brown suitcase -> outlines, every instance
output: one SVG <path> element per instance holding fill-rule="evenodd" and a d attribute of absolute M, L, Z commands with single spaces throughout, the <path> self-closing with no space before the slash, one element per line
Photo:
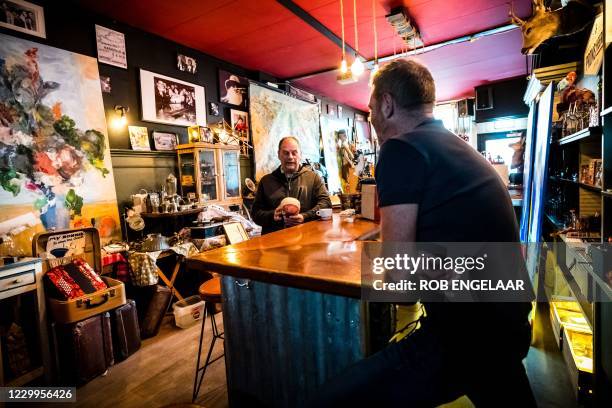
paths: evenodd
<path fill-rule="evenodd" d="M 145 339 L 157 335 L 159 331 L 163 318 L 168 309 L 171 299 L 171 290 L 165 286 L 157 285 L 152 288 L 153 293 L 145 312 L 142 317 L 140 328 L 141 338 Z"/>
<path fill-rule="evenodd" d="M 141 339 L 136 304 L 135 300 L 128 300 L 126 304 L 112 311 L 111 317 L 113 336 L 113 348 L 116 362 L 125 360 L 139 349 L 141 345 Z"/>
<path fill-rule="evenodd" d="M 108 368 L 114 363 L 112 339 L 109 313 L 104 313 L 76 323 L 66 324 L 53 323 L 54 342 L 60 381 L 62 384 L 77 385 L 83 384 L 106 372 Z"/>

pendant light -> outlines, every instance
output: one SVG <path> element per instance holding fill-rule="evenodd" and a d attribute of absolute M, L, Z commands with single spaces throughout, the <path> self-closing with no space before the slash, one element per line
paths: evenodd
<path fill-rule="evenodd" d="M 345 45 L 345 30 L 344 19 L 343 4 L 343 0 L 340 0 L 340 9 L 341 21 L 342 43 L 342 59 L 340 67 L 340 70 L 341 74 L 346 74 L 348 71 L 348 65 L 346 60 Z"/>
<path fill-rule="evenodd" d="M 351 66 L 351 72 L 354 77 L 358 77 L 362 75 L 365 69 L 363 64 L 359 57 L 359 45 L 358 36 L 357 17 L 356 4 L 356 0 L 353 0 L 354 23 L 355 41 L 355 49 L 356 53 L 354 62 Z"/>

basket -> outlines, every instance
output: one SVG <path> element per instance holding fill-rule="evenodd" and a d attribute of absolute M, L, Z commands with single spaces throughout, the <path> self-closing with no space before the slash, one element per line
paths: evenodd
<path fill-rule="evenodd" d="M 195 323 L 203 318 L 203 314 L 205 302 L 197 295 L 194 295 L 177 302 L 173 306 L 175 321 L 177 326 L 184 329 L 193 326 Z"/>

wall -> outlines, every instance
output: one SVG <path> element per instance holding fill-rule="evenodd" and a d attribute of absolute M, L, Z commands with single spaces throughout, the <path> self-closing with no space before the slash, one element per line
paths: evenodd
<path fill-rule="evenodd" d="M 203 86 L 205 87 L 207 124 L 217 123 L 224 115 L 229 124 L 229 106 L 219 102 L 218 70 L 222 69 L 255 80 L 274 81 L 278 79 L 264 73 L 251 71 L 130 26 L 93 13 L 80 7 L 77 1 L 61 2 L 35 0 L 30 2 L 44 6 L 47 39 L 33 37 L 0 27 L 0 32 L 93 57 L 97 57 L 95 34 L 95 24 L 125 33 L 128 69 L 98 63 L 100 75 L 110 77 L 112 90 L 110 94 L 103 93 L 104 104 L 108 124 L 115 116 L 114 105 L 128 106 L 130 110 L 127 116 L 130 125 L 147 127 L 150 135 L 153 130 L 178 133 L 180 143 L 187 143 L 187 128 L 140 121 L 140 91 L 139 72 L 140 68 Z M 170 171 L 177 174 L 175 156 L 164 152 L 137 153 L 131 152 L 127 128 L 117 131 L 109 125 L 108 132 L 115 177 L 118 202 L 124 204 L 131 194 L 142 188 L 149 190 L 158 189 Z M 197 74 L 178 71 L 176 67 L 176 57 L 178 53 L 197 59 Z M 242 178 L 253 176 L 252 163 L 247 159 L 241 159 Z M 220 103 L 220 116 L 210 116 L 208 110 L 208 102 Z M 354 110 L 344 105 L 343 116 L 352 118 Z"/>
<path fill-rule="evenodd" d="M 475 110 L 475 119 L 477 123 L 484 122 L 503 117 L 520 117 L 528 115 L 528 108 L 523 101 L 523 96 L 527 86 L 527 80 L 523 77 L 487 84 L 475 89 L 478 89 L 492 86 L 493 109 L 479 110 Z"/>

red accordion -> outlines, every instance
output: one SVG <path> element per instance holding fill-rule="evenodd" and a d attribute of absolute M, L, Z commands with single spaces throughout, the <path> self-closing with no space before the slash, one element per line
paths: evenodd
<path fill-rule="evenodd" d="M 65 300 L 74 299 L 107 288 L 107 285 L 91 267 L 87 262 L 82 259 L 75 259 L 69 263 L 52 268 L 46 273 L 46 277 L 51 283 L 54 290 L 59 297 Z"/>

